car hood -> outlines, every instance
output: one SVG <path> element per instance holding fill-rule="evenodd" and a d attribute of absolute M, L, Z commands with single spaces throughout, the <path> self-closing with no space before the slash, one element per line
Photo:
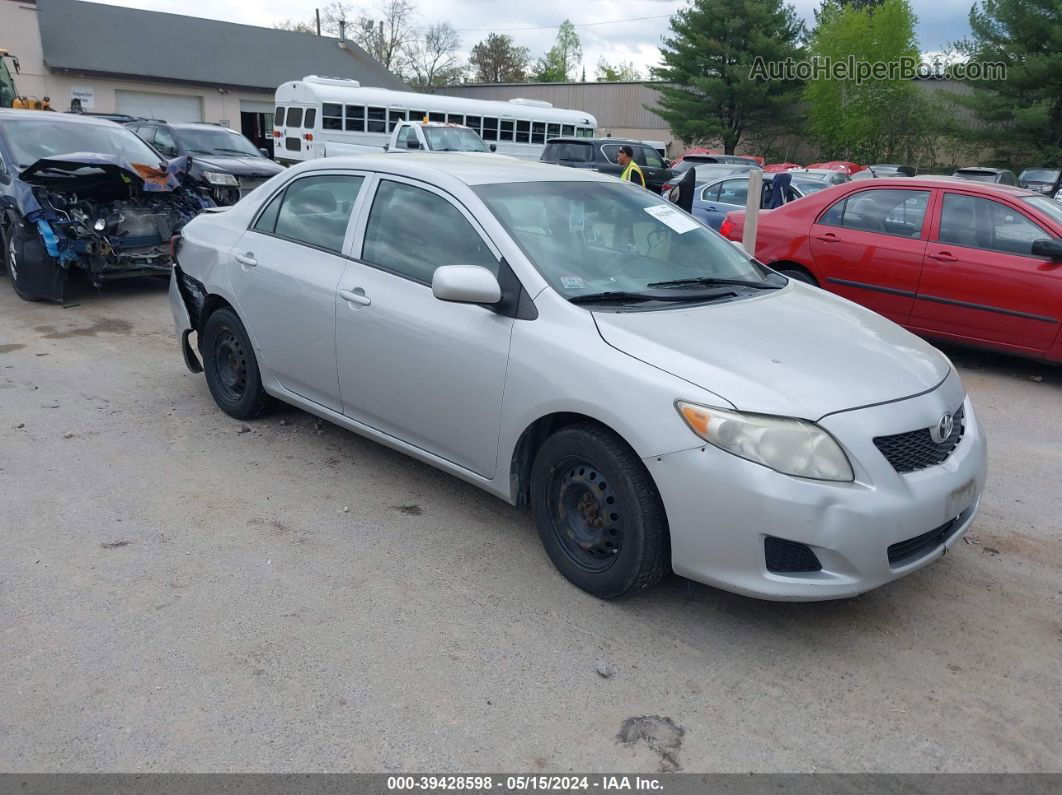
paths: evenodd
<path fill-rule="evenodd" d="M 192 163 L 202 170 L 223 172 L 239 176 L 271 176 L 283 171 L 284 167 L 270 160 L 260 157 L 246 157 L 215 155 L 205 155 L 191 154 Z"/>
<path fill-rule="evenodd" d="M 830 413 L 910 397 L 935 388 L 949 375 L 950 362 L 927 343 L 883 317 L 824 291 L 792 282 L 781 290 L 727 303 L 656 311 L 594 311 L 594 317 L 603 340 L 621 351 L 716 394 L 740 410 L 816 420 Z"/>
<path fill-rule="evenodd" d="M 27 183 L 60 190 L 71 190 L 79 193 L 105 185 L 120 187 L 134 184 L 146 191 L 172 191 L 181 186 L 180 175 L 188 169 L 187 158 L 177 158 L 168 162 L 144 163 L 133 163 L 119 156 L 99 153 L 79 152 L 39 159 L 21 172 L 20 179 Z"/>

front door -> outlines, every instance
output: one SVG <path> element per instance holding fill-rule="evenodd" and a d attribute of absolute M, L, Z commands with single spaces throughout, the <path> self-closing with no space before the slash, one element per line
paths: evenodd
<path fill-rule="evenodd" d="M 1027 352 L 1044 352 L 1056 337 L 1062 315 L 1062 264 L 1031 254 L 1032 242 L 1054 236 L 1012 205 L 959 192 L 945 192 L 938 220 L 929 244 L 910 324 L 917 329 L 1020 348 Z"/>
<path fill-rule="evenodd" d="M 379 181 L 365 227 L 360 261 L 350 262 L 339 284 L 336 314 L 337 359 L 344 411 L 349 417 L 488 478 L 495 474 L 502 400 L 513 320 L 480 306 L 442 302 L 434 297 L 430 285 L 435 268 L 442 265 L 478 265 L 499 273 L 499 256 L 466 211 L 447 195 L 413 181 L 389 178 Z"/>
<path fill-rule="evenodd" d="M 241 316 L 259 350 L 260 360 L 286 389 L 335 411 L 342 410 L 336 366 L 335 329 L 335 292 L 348 261 L 343 255 L 349 225 L 365 176 L 349 173 L 307 176 L 293 181 L 268 203 L 233 251 L 234 261 L 229 273 Z"/>
<path fill-rule="evenodd" d="M 929 190 L 867 188 L 850 194 L 834 204 L 815 221 L 810 230 L 810 246 L 817 270 L 824 281 L 824 287 L 902 324 L 908 323 L 918 286 L 926 245 L 923 235 L 924 222 L 931 194 Z"/>

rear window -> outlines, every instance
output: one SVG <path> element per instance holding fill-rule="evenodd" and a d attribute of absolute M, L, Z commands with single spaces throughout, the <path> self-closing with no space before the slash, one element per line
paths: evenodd
<path fill-rule="evenodd" d="M 588 143 L 566 142 L 552 142 L 547 144 L 541 158 L 544 161 L 567 162 L 591 162 L 593 151 L 592 145 Z"/>
<path fill-rule="evenodd" d="M 285 116 L 286 108 L 281 106 L 277 106 L 275 113 L 275 121 L 274 119 L 275 126 L 285 126 Z"/>
<path fill-rule="evenodd" d="M 287 116 L 287 126 L 292 127 L 301 127 L 302 123 L 302 108 L 289 108 Z"/>

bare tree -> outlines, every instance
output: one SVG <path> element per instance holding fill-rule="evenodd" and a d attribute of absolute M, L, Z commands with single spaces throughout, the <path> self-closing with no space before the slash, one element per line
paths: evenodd
<path fill-rule="evenodd" d="M 309 23 L 298 20 L 287 19 L 281 22 L 274 23 L 272 27 L 275 29 L 298 32 L 309 33 L 316 33 L 315 23 Z"/>
<path fill-rule="evenodd" d="M 452 24 L 448 22 L 442 22 L 430 26 L 420 32 L 406 48 L 403 71 L 408 74 L 409 82 L 414 88 L 421 89 L 450 84 L 457 82 L 464 76 L 466 69 L 460 59 L 461 38 Z"/>
<path fill-rule="evenodd" d="M 417 10 L 413 0 L 382 0 L 374 13 L 363 13 L 359 14 L 351 37 L 379 61 L 386 69 L 397 72 L 402 65 L 405 51 L 417 36 L 415 21 Z M 336 0 L 335 5 L 344 5 Z"/>

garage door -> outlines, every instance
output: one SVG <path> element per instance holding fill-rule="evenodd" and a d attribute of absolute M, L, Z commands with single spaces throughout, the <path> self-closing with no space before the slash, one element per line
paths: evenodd
<path fill-rule="evenodd" d="M 164 120 L 170 122 L 203 122 L 202 97 L 196 96 L 116 90 L 116 108 L 117 112 L 140 117 Z"/>

